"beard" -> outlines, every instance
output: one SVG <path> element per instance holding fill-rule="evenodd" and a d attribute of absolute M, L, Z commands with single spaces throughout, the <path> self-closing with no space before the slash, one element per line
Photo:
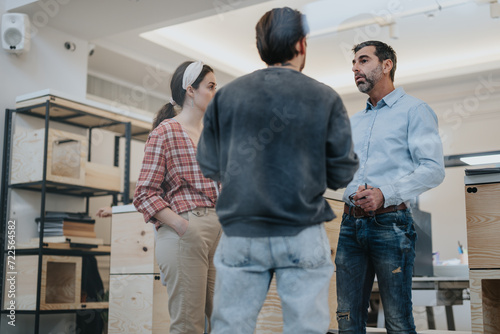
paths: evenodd
<path fill-rule="evenodd" d="M 383 74 L 382 66 L 380 65 L 372 71 L 367 74 L 361 74 L 361 76 L 365 79 L 364 82 L 359 82 L 356 83 L 359 91 L 363 93 L 369 93 L 374 87 L 377 82 L 382 78 Z"/>

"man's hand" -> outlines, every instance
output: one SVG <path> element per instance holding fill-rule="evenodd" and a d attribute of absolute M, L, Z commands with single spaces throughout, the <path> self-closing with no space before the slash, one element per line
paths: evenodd
<path fill-rule="evenodd" d="M 374 188 L 369 185 L 365 186 L 359 186 L 355 196 L 352 198 L 355 200 L 355 204 L 359 206 L 366 212 L 374 211 L 383 206 L 384 201 L 384 197 L 382 193 L 379 188 Z"/>

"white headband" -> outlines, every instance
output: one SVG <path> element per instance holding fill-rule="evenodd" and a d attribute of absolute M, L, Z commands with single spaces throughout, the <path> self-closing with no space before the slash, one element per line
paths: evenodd
<path fill-rule="evenodd" d="M 186 69 L 183 75 L 182 88 L 186 90 L 188 86 L 193 84 L 196 80 L 200 74 L 203 68 L 203 64 L 200 60 L 195 62 L 191 63 Z"/>

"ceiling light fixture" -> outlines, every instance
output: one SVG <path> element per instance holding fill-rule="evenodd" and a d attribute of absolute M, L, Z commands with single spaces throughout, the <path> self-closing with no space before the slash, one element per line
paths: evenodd
<path fill-rule="evenodd" d="M 438 12 L 444 9 L 463 5 L 474 2 L 474 0 L 455 0 L 442 3 L 436 1 L 436 4 L 399 13 L 388 16 L 374 16 L 370 18 L 341 24 L 340 25 L 310 32 L 309 38 L 315 38 L 320 37 L 334 33 L 338 33 L 344 31 L 351 30 L 365 26 L 377 24 L 381 27 L 389 25 L 390 26 L 400 19 L 418 15 L 425 15 L 428 17 L 433 17 Z M 490 8 L 493 8 L 494 5 L 498 5 L 497 0 L 475 0 L 479 4 L 490 3 Z M 391 38 L 398 38 L 400 34 L 395 32 L 393 33 L 389 32 L 391 37 Z M 500 8 L 498 8 L 499 14 L 500 16 Z M 495 2 L 495 4 L 491 3 L 491 1 Z"/>
<path fill-rule="evenodd" d="M 393 23 L 389 25 L 389 35 L 391 39 L 399 39 L 399 28 L 397 24 L 395 23 Z"/>
<path fill-rule="evenodd" d="M 460 158 L 461 161 L 469 165 L 475 165 L 492 164 L 496 164 L 500 163 L 500 154 L 495 154 L 491 155 L 482 155 L 476 156 L 464 157 Z"/>

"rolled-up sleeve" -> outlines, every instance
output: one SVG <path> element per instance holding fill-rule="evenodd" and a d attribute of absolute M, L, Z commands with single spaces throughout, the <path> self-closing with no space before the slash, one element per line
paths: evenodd
<path fill-rule="evenodd" d="M 166 166 L 166 159 L 165 155 L 166 149 L 166 139 L 155 132 L 152 132 L 146 143 L 144 152 L 144 157 L 139 177 L 137 183 L 133 203 L 137 210 L 143 214 L 145 222 L 149 222 L 158 212 L 166 208 L 171 207 L 163 197 L 163 193 L 162 184 L 165 178 Z"/>

